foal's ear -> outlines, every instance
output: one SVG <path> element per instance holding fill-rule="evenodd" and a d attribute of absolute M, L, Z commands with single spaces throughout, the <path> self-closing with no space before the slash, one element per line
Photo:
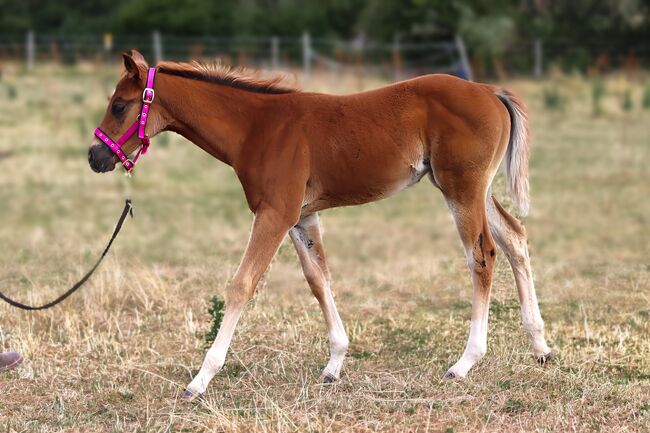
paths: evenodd
<path fill-rule="evenodd" d="M 130 55 L 126 53 L 122 53 L 122 56 L 125 69 L 129 78 L 134 79 L 139 79 L 140 74 L 140 70 L 134 58 Z"/>
<path fill-rule="evenodd" d="M 126 53 L 122 53 L 123 60 L 126 71 L 129 78 L 137 80 L 144 77 L 143 73 L 147 70 L 148 66 L 144 57 L 137 50 L 132 50 L 132 53 L 130 55 Z"/>
<path fill-rule="evenodd" d="M 131 52 L 131 56 L 136 62 L 137 63 L 147 64 L 146 60 L 142 54 L 138 51 L 134 49 Z"/>

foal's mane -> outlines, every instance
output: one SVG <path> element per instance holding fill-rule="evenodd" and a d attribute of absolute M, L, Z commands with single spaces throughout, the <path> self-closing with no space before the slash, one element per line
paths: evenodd
<path fill-rule="evenodd" d="M 298 88 L 290 84 L 286 75 L 282 74 L 275 74 L 266 78 L 262 77 L 262 72 L 258 70 L 242 67 L 233 67 L 223 64 L 219 59 L 215 62 L 211 63 L 207 63 L 196 61 L 190 63 L 163 61 L 158 64 L 158 71 L 162 73 L 193 79 L 225 85 L 235 88 L 257 93 L 274 94 L 283 94 L 297 92 Z"/>

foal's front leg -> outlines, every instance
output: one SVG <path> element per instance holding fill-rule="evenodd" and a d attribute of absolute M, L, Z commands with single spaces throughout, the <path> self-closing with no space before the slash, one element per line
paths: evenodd
<path fill-rule="evenodd" d="M 272 209 L 267 208 L 258 212 L 255 217 L 249 242 L 239 267 L 226 292 L 226 305 L 223 320 L 215 340 L 207 353 L 199 373 L 187 387 L 182 399 L 192 401 L 203 394 L 211 380 L 224 364 L 226 355 L 237 323 L 247 302 L 252 298 L 257 284 L 264 273 L 292 223 L 285 215 Z"/>

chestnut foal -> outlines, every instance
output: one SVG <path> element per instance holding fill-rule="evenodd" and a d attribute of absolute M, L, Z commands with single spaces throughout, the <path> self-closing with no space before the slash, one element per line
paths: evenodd
<path fill-rule="evenodd" d="M 469 336 L 464 353 L 443 378 L 463 377 L 486 352 L 489 300 L 497 245 L 504 251 L 513 269 L 521 305 L 522 321 L 532 343 L 534 355 L 543 362 L 550 358 L 534 287 L 524 227 L 490 195 L 490 185 L 502 160 L 512 197 L 524 215 L 529 210 L 528 177 L 529 142 L 526 107 L 514 96 L 502 88 L 473 83 L 445 75 L 429 75 L 358 94 L 339 96 L 301 92 L 281 83 L 281 78 L 264 80 L 248 70 L 232 70 L 223 66 L 163 62 L 149 73 L 155 75 L 155 101 L 148 110 L 147 137 L 165 130 L 174 131 L 233 168 L 241 183 L 249 206 L 254 215 L 250 238 L 240 265 L 226 291 L 226 309 L 221 328 L 198 373 L 183 396 L 190 401 L 204 393 L 209 382 L 222 367 L 238 321 L 247 302 L 254 296 L 255 288 L 287 233 L 295 246 L 308 283 L 323 312 L 329 335 L 330 358 L 321 378 L 326 382 L 338 380 L 349 342 L 332 294 L 330 276 L 322 244 L 318 212 L 331 207 L 361 204 L 385 198 L 418 182 L 425 174 L 444 195 L 462 240 L 474 289 Z M 143 90 L 148 79 L 148 64 L 137 51 L 123 57 L 126 72 L 117 85 L 100 128 L 108 136 L 120 136 L 140 113 Z M 94 171 L 112 171 L 119 159 L 97 139 L 90 147 L 89 160 Z M 139 146 L 138 138 L 134 135 L 124 142 L 123 151 L 127 156 Z M 144 99 L 154 99 L 151 91 Z"/>

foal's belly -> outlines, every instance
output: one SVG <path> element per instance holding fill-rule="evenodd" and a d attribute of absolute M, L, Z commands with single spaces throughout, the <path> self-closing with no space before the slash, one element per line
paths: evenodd
<path fill-rule="evenodd" d="M 393 160 L 382 164 L 364 165 L 348 164 L 342 171 L 339 167 L 319 176 L 313 176 L 308 184 L 303 204 L 302 213 L 307 214 L 333 207 L 356 205 L 367 203 L 383 199 L 400 192 L 418 182 L 427 174 L 431 172 L 430 162 L 427 156 L 421 154 L 407 160 Z"/>

